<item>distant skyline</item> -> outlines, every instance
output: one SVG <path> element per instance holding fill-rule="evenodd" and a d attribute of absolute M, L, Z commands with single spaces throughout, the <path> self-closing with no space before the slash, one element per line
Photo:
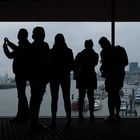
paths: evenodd
<path fill-rule="evenodd" d="M 16 45 L 18 41 L 17 38 L 17 34 L 20 28 L 25 28 L 28 30 L 29 34 L 29 41 L 31 42 L 33 41 L 31 37 L 33 28 L 37 26 L 41 26 L 44 27 L 46 35 L 45 40 L 49 45 L 51 49 L 52 47 L 54 42 L 54 38 L 57 33 L 61 33 L 64 34 L 66 42 L 69 48 L 73 49 L 74 56 L 80 51 L 84 49 L 84 41 L 87 39 L 92 39 L 94 43 L 94 47 L 95 51 L 99 54 L 101 50 L 100 45 L 99 47 L 98 41 L 100 37 L 105 36 L 110 40 L 111 40 L 111 23 L 109 22 L 0 22 L 0 40 L 1 44 L 0 51 L 0 74 L 4 74 L 5 70 L 6 71 L 10 74 L 8 75 L 14 76 L 12 70 L 12 62 L 13 60 L 8 59 L 5 55 L 2 48 L 3 44 L 3 41 L 4 37 L 8 37 L 10 41 L 15 43 Z M 140 53 L 139 49 L 140 45 L 140 31 L 138 30 L 140 26 L 140 22 L 117 22 L 116 25 L 116 35 L 115 44 L 123 46 L 126 50 L 128 54 L 129 62 L 138 62 L 140 65 L 140 57 L 139 53 Z M 98 70 L 99 65 L 96 69 Z"/>

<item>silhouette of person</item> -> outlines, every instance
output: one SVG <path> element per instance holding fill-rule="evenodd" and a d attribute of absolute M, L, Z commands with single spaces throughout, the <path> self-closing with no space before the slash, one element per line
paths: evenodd
<path fill-rule="evenodd" d="M 55 42 L 52 49 L 51 50 L 51 78 L 50 85 L 52 100 L 51 104 L 52 118 L 52 122 L 50 126 L 50 127 L 55 128 L 56 128 L 56 116 L 58 105 L 57 106 L 58 100 L 59 86 L 61 85 L 63 95 L 65 111 L 66 111 L 67 122 L 66 123 L 66 127 L 69 127 L 71 122 L 71 109 L 70 92 L 70 73 L 73 68 L 73 63 L 74 59 L 72 50 L 69 48 L 68 47 L 65 41 L 63 34 L 59 33 L 55 36 Z"/>
<path fill-rule="evenodd" d="M 120 113 L 120 104 L 121 102 L 119 92 L 123 85 L 125 73 L 125 68 L 128 64 L 128 58 L 126 52 L 124 48 L 120 46 L 112 46 L 109 41 L 106 37 L 101 37 L 99 41 L 100 47 L 101 45 L 102 50 L 100 54 L 101 58 L 101 62 L 102 64 L 100 68 L 100 70 L 102 74 L 101 76 L 105 78 L 105 88 L 108 94 L 108 101 L 109 115 L 106 119 L 105 117 L 105 121 L 113 122 L 115 121 L 119 122 L 120 120 L 119 111 Z"/>
<path fill-rule="evenodd" d="M 40 107 L 43 97 L 44 94 L 46 90 L 46 85 L 48 84 L 49 80 L 49 66 L 49 56 L 50 52 L 48 43 L 44 42 L 45 36 L 45 32 L 43 27 L 38 26 L 33 29 L 33 31 L 32 38 L 34 39 L 33 43 L 31 45 L 31 63 L 30 80 L 31 91 L 30 106 L 31 126 L 31 130 L 36 131 L 40 131 L 40 130 L 45 128 L 46 127 L 44 124 L 44 126 L 39 123 L 39 115 Z"/>
<path fill-rule="evenodd" d="M 92 40 L 90 39 L 91 40 L 86 40 L 84 45 L 85 49 L 78 53 L 76 56 L 74 63 L 74 77 L 76 80 L 76 86 L 79 92 L 79 97 L 78 101 L 79 113 L 78 120 L 81 121 L 83 120 L 83 113 L 82 115 L 83 109 L 84 99 L 87 92 L 87 96 L 89 101 L 90 119 L 91 121 L 95 120 L 94 111 L 94 91 L 97 87 L 97 80 L 96 76 L 95 67 L 97 65 L 98 61 L 98 54 L 94 51 L 93 46 L 94 45 Z"/>
<path fill-rule="evenodd" d="M 8 38 L 6 38 L 5 37 L 3 46 L 4 50 L 5 53 L 8 58 L 13 59 L 13 71 L 15 75 L 15 79 L 17 88 L 18 100 L 18 109 L 16 117 L 12 120 L 15 122 L 18 122 L 25 121 L 29 119 L 29 113 L 28 102 L 27 100 L 25 91 L 26 87 L 26 83 L 29 79 L 29 56 L 30 44 L 28 40 L 28 33 L 26 29 L 22 28 L 21 28 L 18 33 L 17 37 L 19 41 L 18 42 L 18 46 L 17 46 L 8 40 Z M 8 47 L 9 47 L 13 50 L 11 52 Z"/>

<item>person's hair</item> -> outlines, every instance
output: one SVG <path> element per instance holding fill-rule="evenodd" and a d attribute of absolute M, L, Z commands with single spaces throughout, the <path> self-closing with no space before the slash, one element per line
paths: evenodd
<path fill-rule="evenodd" d="M 64 43 L 65 41 L 64 35 L 62 33 L 58 33 L 55 37 L 55 43 Z"/>
<path fill-rule="evenodd" d="M 104 36 L 99 39 L 99 44 L 102 45 L 111 45 L 109 40 L 105 37 Z"/>
<path fill-rule="evenodd" d="M 40 27 L 38 26 L 33 29 L 33 33 L 32 38 L 35 40 L 39 40 L 43 41 L 45 37 L 45 31 L 43 27 Z"/>
<path fill-rule="evenodd" d="M 88 49 L 92 49 L 94 45 L 92 40 L 90 39 L 88 40 L 86 40 L 85 43 L 85 48 Z"/>
<path fill-rule="evenodd" d="M 28 38 L 28 32 L 25 28 L 21 28 L 18 33 L 18 38 L 19 40 L 24 39 L 24 40 Z"/>

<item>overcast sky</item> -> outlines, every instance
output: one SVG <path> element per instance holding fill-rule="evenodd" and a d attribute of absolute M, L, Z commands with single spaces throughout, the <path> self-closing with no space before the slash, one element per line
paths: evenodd
<path fill-rule="evenodd" d="M 4 37 L 8 37 L 10 41 L 14 42 L 16 45 L 18 41 L 17 38 L 17 34 L 20 28 L 25 28 L 28 30 L 29 34 L 29 41 L 31 42 L 33 41 L 31 37 L 33 28 L 37 26 L 41 26 L 44 27 L 46 35 L 45 41 L 49 43 L 49 45 L 51 49 L 54 42 L 54 38 L 57 33 L 61 33 L 64 34 L 67 45 L 73 50 L 74 56 L 80 51 L 84 48 L 84 41 L 87 39 L 92 39 L 94 43 L 94 48 L 97 53 L 100 53 L 101 49 L 97 41 L 101 38 L 99 37 L 106 36 L 110 41 L 111 39 L 111 23 L 107 22 L 0 22 L 0 40 L 1 44 L 0 51 L 0 74 L 3 75 L 6 70 L 9 74 L 9 75 L 13 76 L 12 69 L 12 60 L 10 60 L 4 55 L 2 45 L 3 47 L 3 41 Z M 139 32 L 140 23 L 138 22 L 118 22 L 120 23 L 116 23 L 116 44 L 122 45 L 126 50 L 128 54 L 129 60 L 129 62 L 136 61 L 140 62 L 140 57 L 139 53 L 140 53 L 139 49 L 140 45 L 140 30 Z"/>

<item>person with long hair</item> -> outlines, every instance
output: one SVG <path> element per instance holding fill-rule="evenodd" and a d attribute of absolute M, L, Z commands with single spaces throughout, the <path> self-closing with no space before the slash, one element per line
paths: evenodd
<path fill-rule="evenodd" d="M 70 72 L 72 71 L 73 67 L 73 60 L 74 62 L 73 54 L 72 50 L 69 48 L 68 47 L 65 41 L 64 35 L 60 33 L 58 33 L 55 37 L 55 41 L 52 49 L 51 50 L 51 71 L 50 86 L 52 99 L 51 104 L 52 118 L 52 122 L 50 126 L 54 128 L 56 127 L 56 117 L 58 105 L 59 88 L 61 84 L 61 86 L 63 95 L 65 111 L 66 111 L 66 119 L 67 117 L 66 127 L 69 127 L 71 122 L 71 109 L 70 92 Z"/>

